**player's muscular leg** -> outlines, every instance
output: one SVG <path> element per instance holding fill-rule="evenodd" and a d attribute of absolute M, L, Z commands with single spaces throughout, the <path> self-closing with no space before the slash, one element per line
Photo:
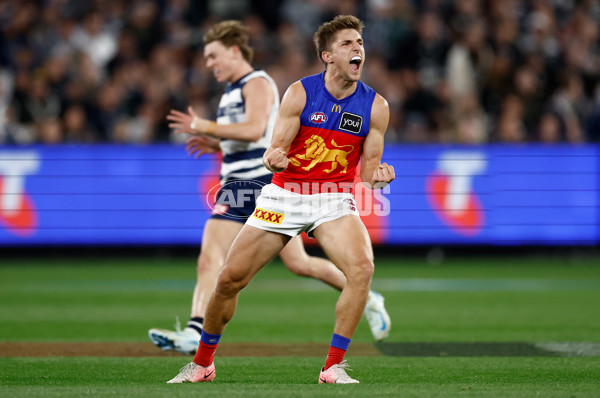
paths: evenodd
<path fill-rule="evenodd" d="M 277 255 L 289 240 L 289 236 L 261 230 L 245 224 L 234 241 L 223 268 L 220 272 L 217 285 L 214 290 L 209 301 L 203 329 L 212 334 L 221 334 L 227 324 L 233 316 L 235 311 L 239 292 L 245 287 L 261 268 Z"/>
<path fill-rule="evenodd" d="M 361 318 L 366 302 L 374 269 L 373 254 L 370 239 L 362 221 L 357 216 L 347 215 L 336 220 L 323 223 L 314 231 L 314 235 L 317 239 L 327 255 L 332 261 L 346 275 L 346 283 L 336 305 L 336 324 L 333 332 L 348 338 L 352 337 Z"/>
<path fill-rule="evenodd" d="M 291 239 L 280 253 L 281 259 L 289 270 L 299 276 L 311 277 L 320 280 L 329 285 L 341 291 L 345 284 L 345 277 L 342 272 L 329 261 L 323 258 L 308 255 L 305 249 L 301 237 L 298 236 Z"/>
<path fill-rule="evenodd" d="M 223 266 L 225 262 L 226 255 L 235 238 L 244 224 L 235 221 L 218 219 L 209 219 L 204 226 L 201 249 L 197 263 L 197 275 L 192 304 L 191 317 L 204 317 L 210 295 L 216 284 L 218 274 Z"/>

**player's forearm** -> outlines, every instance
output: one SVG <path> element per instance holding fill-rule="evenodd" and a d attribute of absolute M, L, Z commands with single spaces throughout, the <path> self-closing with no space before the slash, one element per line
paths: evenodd
<path fill-rule="evenodd" d="M 376 182 L 375 182 L 373 177 L 375 171 L 378 166 L 378 164 L 379 163 L 368 166 L 364 165 L 361 165 L 361 170 L 360 175 L 362 182 L 366 184 L 367 187 L 373 189 Z"/>
<path fill-rule="evenodd" d="M 263 157 L 263 163 L 267 169 L 273 172 L 280 172 L 286 169 L 289 163 L 289 159 L 287 157 L 291 144 L 296 134 L 293 133 L 293 129 L 281 128 L 286 126 L 279 121 L 280 123 L 276 125 L 271 144 L 267 149 Z"/>
<path fill-rule="evenodd" d="M 380 186 L 376 186 L 379 181 L 375 180 L 375 172 L 380 168 L 381 162 L 381 156 L 375 156 L 369 159 L 363 158 L 361 162 L 360 176 L 363 183 L 365 183 L 367 187 L 371 189 L 380 188 Z"/>
<path fill-rule="evenodd" d="M 266 128 L 265 123 L 259 122 L 248 122 L 229 124 L 218 124 L 213 121 L 198 118 L 194 118 L 191 125 L 192 128 L 199 133 L 203 133 L 217 138 L 238 140 L 243 141 L 257 141 L 264 135 Z"/>
<path fill-rule="evenodd" d="M 190 124 L 190 128 L 197 133 L 202 134 L 214 135 L 216 130 L 217 124 L 216 122 L 194 116 Z"/>
<path fill-rule="evenodd" d="M 274 131 L 271 143 L 271 147 L 276 148 L 280 148 L 287 153 L 291 146 L 298 133 L 300 126 L 299 118 L 286 118 L 280 117 L 277 121 L 275 125 Z"/>
<path fill-rule="evenodd" d="M 361 171 L 361 178 L 367 187 L 371 189 L 381 189 L 385 187 L 392 181 L 395 179 L 395 174 L 394 167 L 386 163 L 380 163 L 381 159 L 378 157 L 376 166 L 374 169 L 373 166 L 374 162 L 365 162 L 366 166 Z"/>

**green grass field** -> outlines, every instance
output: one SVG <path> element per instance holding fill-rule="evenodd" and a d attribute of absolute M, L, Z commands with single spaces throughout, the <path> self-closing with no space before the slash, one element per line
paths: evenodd
<path fill-rule="evenodd" d="M 100 357 L 78 356 L 62 357 L 8 356 L 0 350 L 0 397 L 61 396 L 188 396 L 193 393 L 214 396 L 262 396 L 301 397 L 331 396 L 500 397 L 600 397 L 600 260 L 596 257 L 582 257 L 567 261 L 545 257 L 477 257 L 451 258 L 439 266 L 431 266 L 419 257 L 378 258 L 373 288 L 384 294 L 393 325 L 391 337 L 378 347 L 384 355 L 372 357 L 352 356 L 352 347 L 346 356 L 360 385 L 344 386 L 316 385 L 317 377 L 327 352 L 311 357 L 217 357 L 217 378 L 214 383 L 186 385 L 165 385 L 191 357 L 162 355 L 143 357 Z M 15 342 L 123 342 L 134 343 L 147 342 L 147 330 L 152 327 L 172 328 L 177 315 L 183 323 L 187 320 L 194 281 L 194 258 L 131 258 L 111 259 L 12 259 L 0 261 L 0 343 Z M 262 271 L 241 296 L 236 315 L 228 327 L 221 344 L 240 342 L 255 343 L 328 343 L 331 337 L 337 292 L 316 281 L 294 276 L 276 261 Z M 364 318 L 353 339 L 356 344 L 373 342 Z M 572 342 L 564 352 L 539 350 L 535 343 Z"/>

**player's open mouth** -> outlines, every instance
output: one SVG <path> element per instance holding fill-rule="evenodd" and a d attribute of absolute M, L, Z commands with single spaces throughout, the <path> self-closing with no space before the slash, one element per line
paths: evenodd
<path fill-rule="evenodd" d="M 351 59 L 350 64 L 350 68 L 352 72 L 358 72 L 360 68 L 360 66 L 362 62 L 362 58 L 359 56 L 355 56 Z"/>

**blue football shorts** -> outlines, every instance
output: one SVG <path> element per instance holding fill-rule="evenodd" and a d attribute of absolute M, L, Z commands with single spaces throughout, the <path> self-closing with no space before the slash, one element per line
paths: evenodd
<path fill-rule="evenodd" d="M 210 218 L 230 220 L 245 223 L 254 211 L 256 204 L 256 200 L 260 194 L 262 188 L 271 182 L 272 174 L 263 176 L 248 180 L 233 179 L 223 183 L 216 196 L 215 201 Z"/>

